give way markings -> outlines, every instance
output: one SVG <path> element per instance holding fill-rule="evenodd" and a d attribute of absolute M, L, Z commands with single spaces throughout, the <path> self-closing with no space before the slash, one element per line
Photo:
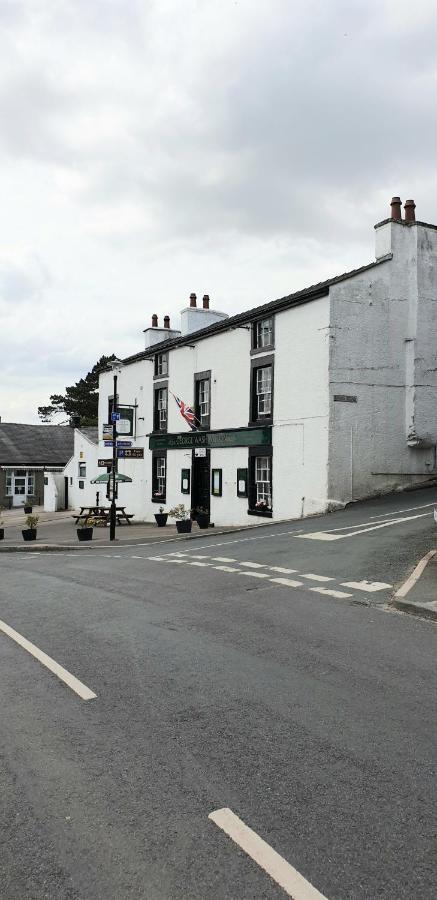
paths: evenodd
<path fill-rule="evenodd" d="M 283 889 L 285 893 L 296 900 L 327 900 L 324 896 L 314 887 L 290 864 L 228 808 L 223 808 L 210 813 L 208 817 L 213 822 L 223 831 Z"/>
<path fill-rule="evenodd" d="M 333 541 L 352 537 L 369 532 L 399 524 L 412 520 L 422 518 L 431 515 L 430 512 L 394 519 L 376 524 L 373 522 L 362 523 L 354 526 L 345 526 L 342 528 L 296 535 L 296 538 L 303 539 L 307 539 L 325 541 Z M 345 531 L 349 529 L 346 533 L 340 534 L 337 532 Z M 352 528 L 356 530 L 349 530 Z"/>
<path fill-rule="evenodd" d="M 53 659 L 0 619 L 0 630 L 24 649 L 61 680 L 83 700 L 88 700 L 96 698 L 96 694 Z"/>

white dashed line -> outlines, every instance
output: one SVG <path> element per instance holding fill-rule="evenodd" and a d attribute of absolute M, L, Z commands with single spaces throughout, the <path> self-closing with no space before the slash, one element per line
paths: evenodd
<path fill-rule="evenodd" d="M 187 565 L 201 567 L 207 567 L 211 566 L 211 563 L 207 563 L 198 561 L 193 561 L 191 562 L 187 562 Z"/>
<path fill-rule="evenodd" d="M 270 566 L 269 568 L 271 572 L 272 571 L 284 574 L 292 574 L 297 572 L 299 570 L 277 566 Z"/>
<path fill-rule="evenodd" d="M 226 563 L 230 562 L 236 562 L 238 561 L 232 558 L 222 557 L 212 557 L 212 558 L 214 561 Z"/>
<path fill-rule="evenodd" d="M 265 568 L 264 564 L 260 564 L 255 562 L 245 561 L 241 561 L 239 564 L 242 566 L 247 566 L 247 567 L 256 569 L 259 568 Z"/>
<path fill-rule="evenodd" d="M 165 557 L 155 556 L 151 556 L 146 558 L 149 560 L 156 561 L 167 561 L 163 558 Z"/>
<path fill-rule="evenodd" d="M 316 574 L 303 574 L 299 577 L 302 577 L 309 580 L 321 582 L 327 582 L 335 580 L 334 578 L 325 576 L 321 576 Z"/>
<path fill-rule="evenodd" d="M 208 817 L 213 822 L 224 832 L 282 888 L 287 895 L 297 900 L 327 900 L 324 896 L 315 888 L 293 867 L 228 808 L 224 808 L 210 813 Z"/>
<path fill-rule="evenodd" d="M 309 589 L 314 592 L 318 592 L 318 593 L 340 599 L 344 599 L 352 597 L 353 595 L 348 593 L 331 589 L 323 588 L 313 587 Z"/>
<path fill-rule="evenodd" d="M 393 587 L 393 585 L 387 583 L 373 582 L 369 582 L 364 580 L 360 582 L 343 582 L 342 586 L 351 588 L 357 590 L 369 592 L 375 592 L 386 589 L 389 589 Z"/>
<path fill-rule="evenodd" d="M 217 570 L 234 573 L 239 572 L 239 570 L 235 568 L 225 565 L 221 565 L 217 566 L 213 566 L 211 567 Z"/>
<path fill-rule="evenodd" d="M 270 579 L 272 582 L 286 586 L 292 587 L 294 588 L 303 586 L 302 582 L 292 580 L 286 578 L 276 577 Z"/>

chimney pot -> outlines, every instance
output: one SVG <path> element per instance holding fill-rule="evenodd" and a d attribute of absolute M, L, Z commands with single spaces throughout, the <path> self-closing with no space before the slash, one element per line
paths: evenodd
<path fill-rule="evenodd" d="M 152 327 L 158 327 L 158 318 L 157 314 L 153 314 L 152 317 Z"/>
<path fill-rule="evenodd" d="M 404 207 L 405 215 L 404 220 L 408 222 L 415 222 L 415 208 L 416 204 L 415 204 L 414 200 L 410 199 L 405 202 Z"/>
<path fill-rule="evenodd" d="M 391 218 L 394 220 L 402 220 L 401 209 L 401 201 L 400 197 L 393 197 L 391 201 Z"/>
<path fill-rule="evenodd" d="M 205 309 L 209 309 L 210 299 L 209 295 L 208 294 L 204 294 L 203 299 L 203 308 Z"/>
<path fill-rule="evenodd" d="M 190 294 L 190 307 L 195 308 L 197 307 L 197 298 L 195 293 L 194 292 Z"/>
<path fill-rule="evenodd" d="M 170 327 L 170 318 L 167 314 L 164 318 L 164 328 L 169 329 Z"/>

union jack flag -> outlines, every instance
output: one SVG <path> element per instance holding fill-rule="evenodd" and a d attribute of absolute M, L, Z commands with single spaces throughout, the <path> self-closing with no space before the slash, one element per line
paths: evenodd
<path fill-rule="evenodd" d="M 180 398 L 173 394 L 175 400 L 179 408 L 179 410 L 182 416 L 188 424 L 191 430 L 197 430 L 197 419 L 191 406 L 187 405 Z"/>

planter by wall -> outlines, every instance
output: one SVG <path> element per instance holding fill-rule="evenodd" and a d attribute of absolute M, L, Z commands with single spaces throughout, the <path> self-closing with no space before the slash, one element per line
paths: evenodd
<path fill-rule="evenodd" d="M 79 541 L 88 541 L 92 540 L 93 534 L 93 527 L 86 527 L 77 529 L 77 535 Z"/>
<path fill-rule="evenodd" d="M 197 513 L 197 523 L 200 529 L 207 529 L 209 525 L 209 516 L 206 514 Z"/>
<path fill-rule="evenodd" d="M 190 533 L 192 528 L 192 523 L 191 519 L 186 519 L 182 520 L 176 520 L 176 526 L 178 533 Z"/>
<path fill-rule="evenodd" d="M 32 509 L 34 508 L 30 505 L 25 505 L 24 508 L 24 513 L 27 514 L 32 514 Z"/>
<path fill-rule="evenodd" d="M 4 528 L 2 527 L 0 527 L 0 540 L 3 540 L 4 538 Z"/>
<path fill-rule="evenodd" d="M 37 533 L 37 529 L 22 529 L 22 534 L 24 541 L 32 541 L 36 540 Z"/>
<path fill-rule="evenodd" d="M 168 513 L 157 513 L 159 514 L 155 514 L 155 519 L 158 527 L 163 527 L 166 525 L 168 517 Z"/>

